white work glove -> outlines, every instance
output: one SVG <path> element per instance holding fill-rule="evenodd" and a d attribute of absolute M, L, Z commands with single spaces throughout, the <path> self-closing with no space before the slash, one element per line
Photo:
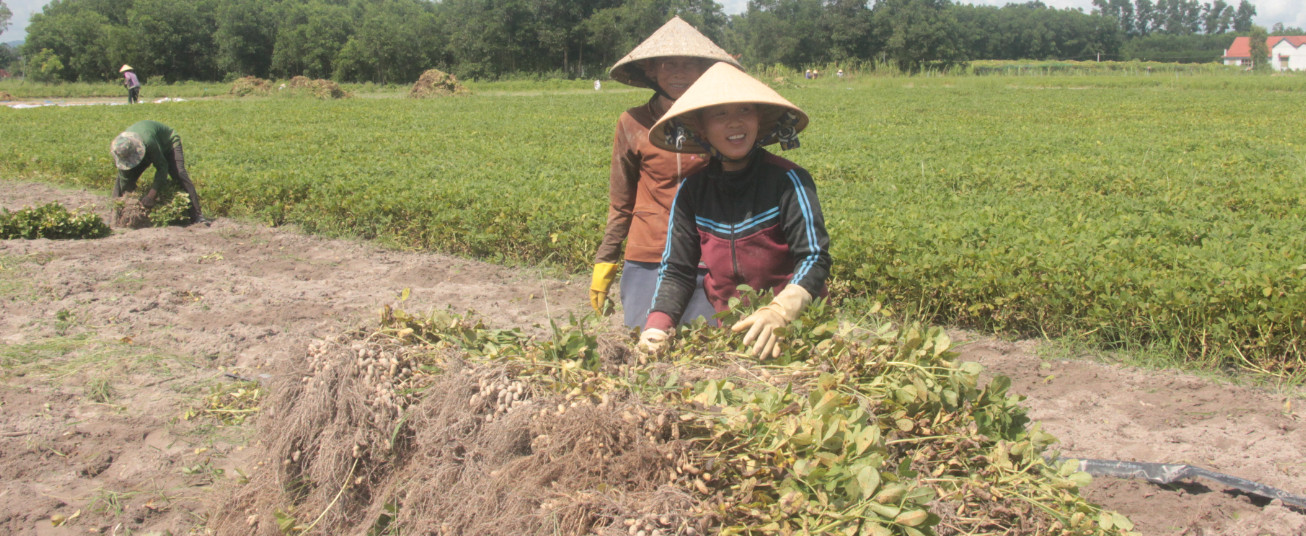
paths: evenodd
<path fill-rule="evenodd" d="M 665 352 L 669 346 L 670 337 L 668 333 L 660 329 L 654 328 L 647 328 L 641 332 L 639 343 L 637 343 L 636 350 L 642 357 L 646 357 L 659 355 Z"/>
<path fill-rule="evenodd" d="M 736 333 L 748 329 L 743 341 L 744 346 L 756 341 L 750 352 L 754 357 L 762 358 L 768 356 L 778 358 L 781 351 L 780 339 L 775 330 L 786 326 L 798 318 L 802 311 L 812 300 L 812 295 L 801 286 L 789 283 L 771 302 L 732 326 L 731 330 Z"/>

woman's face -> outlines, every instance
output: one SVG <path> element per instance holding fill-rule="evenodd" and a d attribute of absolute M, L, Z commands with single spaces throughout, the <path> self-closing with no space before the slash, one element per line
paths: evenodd
<path fill-rule="evenodd" d="M 716 150 L 729 159 L 723 162 L 723 169 L 734 171 L 746 167 L 746 162 L 739 161 L 749 154 L 757 139 L 759 119 L 756 105 L 751 103 L 734 103 L 714 106 L 702 109 L 699 117 L 706 139 Z"/>
<path fill-rule="evenodd" d="M 646 74 L 674 100 L 680 98 L 685 92 L 703 73 L 708 67 L 710 62 L 700 58 L 675 56 L 656 58 L 652 59 L 646 69 Z"/>

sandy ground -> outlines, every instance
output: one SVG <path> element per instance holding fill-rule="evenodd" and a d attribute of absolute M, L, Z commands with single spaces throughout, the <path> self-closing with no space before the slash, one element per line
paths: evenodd
<path fill-rule="evenodd" d="M 304 358 L 307 342 L 375 321 L 377 310 L 408 287 L 412 295 L 401 307 L 412 312 L 441 308 L 473 313 L 493 325 L 540 333 L 550 317 L 563 318 L 586 307 L 586 278 L 563 279 L 530 269 L 511 269 L 437 254 L 388 251 L 366 243 L 306 236 L 294 231 L 220 219 L 210 226 L 115 231 L 109 238 L 82 241 L 0 240 L 0 520 L 0 534 L 113 534 L 199 531 L 215 484 L 240 477 L 251 463 L 245 449 L 253 426 L 223 426 L 197 412 L 210 392 L 232 385 L 228 373 L 255 379 L 284 360 Z M 1086 356 L 1071 359 L 1042 357 L 1035 341 L 1012 342 L 956 331 L 953 339 L 964 339 L 963 355 L 1013 379 L 1013 392 L 1024 394 L 1032 417 L 1060 439 L 1066 456 L 1191 464 L 1306 495 L 1306 430 L 1303 426 L 1303 393 L 1244 387 L 1185 374 L 1131 369 Z M 1306 535 L 1306 514 L 1201 480 L 1161 487 L 1140 481 L 1098 479 L 1084 492 L 1096 502 L 1130 516 L 1144 535 Z M 8 181 L 0 195 L 0 207 L 13 209 L 55 201 L 108 215 L 104 194 Z"/>

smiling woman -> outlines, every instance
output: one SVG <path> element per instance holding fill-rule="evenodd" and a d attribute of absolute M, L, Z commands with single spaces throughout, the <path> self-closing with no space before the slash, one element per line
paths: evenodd
<path fill-rule="evenodd" d="M 733 66 L 718 64 L 709 69 L 648 133 L 653 145 L 673 152 L 709 151 L 712 157 L 706 168 L 687 177 L 676 194 L 667 231 L 667 243 L 660 265 L 654 301 L 641 337 L 640 350 L 654 354 L 665 352 L 674 324 L 681 319 L 698 268 L 704 266 L 707 272 L 701 285 L 717 314 L 731 309 L 731 302 L 741 300 L 740 286 L 776 293 L 773 300 L 733 326 L 733 331 L 748 331 L 743 341 L 757 357 L 778 357 L 783 328 L 792 323 L 815 296 L 825 295 L 831 260 L 824 218 L 811 175 L 804 169 L 761 148 L 778 141 L 784 149 L 798 147 L 797 135 L 808 123 L 806 114 L 773 90 Z"/>
<path fill-rule="evenodd" d="M 631 327 L 643 326 L 656 284 L 656 272 L 665 244 L 666 226 L 672 198 L 682 178 L 701 168 L 706 161 L 698 155 L 669 152 L 649 143 L 647 135 L 649 129 L 677 99 L 681 97 L 709 66 L 720 61 L 739 67 L 735 59 L 679 17 L 674 17 L 661 28 L 614 65 L 610 73 L 613 79 L 631 86 L 653 89 L 656 93 L 646 104 L 629 109 L 620 116 L 614 137 L 609 179 L 609 206 L 603 240 L 596 255 L 590 295 L 591 306 L 601 314 L 608 310 L 608 292 L 620 268 L 623 272 L 620 288 L 625 324 Z M 714 312 L 700 288 L 694 295 L 684 320 L 688 322 L 698 318 L 711 319 Z M 624 266 L 619 265 L 625 243 Z"/>
<path fill-rule="evenodd" d="M 746 167 L 744 159 L 752 150 L 757 137 L 758 121 L 756 105 L 751 103 L 713 105 L 699 111 L 699 121 L 703 126 L 705 140 L 722 155 L 722 167 L 727 171 L 740 171 Z"/>

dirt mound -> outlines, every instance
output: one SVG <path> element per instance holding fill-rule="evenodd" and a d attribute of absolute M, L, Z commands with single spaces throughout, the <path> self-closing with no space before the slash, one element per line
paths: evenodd
<path fill-rule="evenodd" d="M 6 101 L 13 100 L 13 96 L 10 94 L 4 91 L 0 91 L 0 101 Z"/>
<path fill-rule="evenodd" d="M 246 76 L 235 81 L 229 93 L 239 97 L 254 95 L 268 95 L 271 91 L 271 83 L 267 80 L 252 76 Z"/>
<path fill-rule="evenodd" d="M 149 216 L 149 212 L 138 199 L 131 195 L 127 195 L 119 198 L 120 207 L 115 215 L 114 222 L 114 226 L 136 229 L 144 228 L 151 226 L 151 221 Z"/>
<path fill-rule="evenodd" d="M 287 87 L 295 94 L 303 94 L 312 96 L 321 99 L 339 99 L 351 96 L 342 89 L 339 85 L 332 81 L 324 79 L 313 79 L 303 76 L 295 76 L 283 87 Z"/>
<path fill-rule="evenodd" d="M 291 96 L 310 96 L 325 100 L 346 98 L 351 96 L 334 82 L 326 79 L 313 79 L 303 76 L 295 76 L 286 83 L 281 85 L 279 89 L 283 92 L 288 89 Z"/>
<path fill-rule="evenodd" d="M 339 85 L 331 81 L 323 79 L 319 79 L 313 81 L 309 89 L 313 95 L 320 99 L 338 99 L 345 98 L 349 96 Z"/>
<path fill-rule="evenodd" d="M 424 72 L 419 79 L 412 87 L 409 94 L 409 98 L 419 98 L 452 96 L 469 95 L 471 91 L 458 82 L 454 74 L 448 74 L 436 69 L 431 69 Z"/>
<path fill-rule="evenodd" d="M 322 79 L 313 79 L 303 76 L 295 76 L 288 82 L 278 86 L 279 91 L 283 93 L 289 88 L 291 95 L 307 95 L 322 99 L 335 99 L 346 98 L 351 96 L 333 81 Z M 242 97 L 251 95 L 264 96 L 272 93 L 273 85 L 270 81 L 251 76 L 236 80 L 231 90 L 231 94 Z"/>

